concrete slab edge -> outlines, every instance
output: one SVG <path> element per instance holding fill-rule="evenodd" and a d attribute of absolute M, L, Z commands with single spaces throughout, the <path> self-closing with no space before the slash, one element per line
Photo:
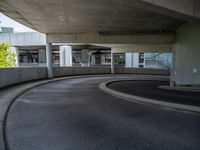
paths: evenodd
<path fill-rule="evenodd" d="M 6 120 L 10 109 L 14 103 L 17 98 L 26 92 L 38 86 L 40 86 L 49 83 L 63 80 L 79 78 L 94 76 L 101 76 L 99 75 L 80 75 L 76 76 L 60 77 L 58 78 L 50 79 L 35 81 L 33 81 L 29 83 L 23 83 L 15 85 L 14 84 L 14 88 L 16 85 L 16 94 L 15 92 L 13 97 L 12 95 L 12 98 L 8 100 L 7 106 L 4 107 L 6 107 L 5 112 L 1 112 L 4 114 L 2 119 L 1 117 L 0 120 L 4 120 L 1 122 L 0 123 L 0 141 L 1 145 L 0 146 L 0 150 L 7 150 L 8 148 L 7 142 L 6 139 L 6 132 L 5 134 L 6 128 Z M 6 88 L 6 90 L 9 90 L 13 86 Z M 21 86 L 21 88 L 19 91 L 19 86 Z"/>
<path fill-rule="evenodd" d="M 104 92 L 111 95 L 116 97 L 121 98 L 130 102 L 133 102 L 147 104 L 151 104 L 163 107 L 167 107 L 169 108 L 181 110 L 186 111 L 188 111 L 200 113 L 200 107 L 189 105 L 180 104 L 176 103 L 166 102 L 153 99 L 140 97 L 139 96 L 131 95 L 124 93 L 113 90 L 109 88 L 108 89 L 108 84 L 110 84 L 116 82 L 125 81 L 123 80 L 113 80 L 111 81 L 103 82 L 99 84 L 99 89 Z"/>

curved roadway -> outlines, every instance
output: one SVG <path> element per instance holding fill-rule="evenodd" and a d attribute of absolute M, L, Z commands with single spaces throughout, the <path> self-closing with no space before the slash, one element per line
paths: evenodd
<path fill-rule="evenodd" d="M 132 80 L 128 81 L 122 81 L 114 82 L 109 84 L 108 87 L 116 91 L 117 91 L 131 95 L 159 100 L 162 101 L 176 103 L 188 105 L 191 105 L 200 107 L 200 92 L 198 91 L 183 91 L 177 90 L 163 89 L 158 87 L 161 85 L 169 85 L 169 81 L 146 81 L 138 80 L 136 81 Z"/>
<path fill-rule="evenodd" d="M 200 150 L 200 114 L 188 113 L 172 111 L 155 107 L 151 105 L 144 105 L 126 101 L 101 92 L 98 88 L 99 83 L 113 79 L 124 78 L 124 76 L 97 76 L 93 77 L 86 77 L 55 82 L 40 86 L 33 89 L 20 96 L 13 105 L 9 112 L 6 124 L 6 134 L 8 150 L 134 150 L 190 150 Z M 136 78 L 138 79 L 143 78 L 138 76 Z M 131 79 L 135 77 L 126 77 Z M 148 79 L 153 77 L 144 77 Z"/>

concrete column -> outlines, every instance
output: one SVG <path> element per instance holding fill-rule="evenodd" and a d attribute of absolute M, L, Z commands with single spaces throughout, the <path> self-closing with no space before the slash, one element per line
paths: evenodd
<path fill-rule="evenodd" d="M 171 71 L 171 86 L 178 85 L 176 86 L 189 85 L 193 85 L 195 86 L 200 85 L 200 40 L 199 42 L 200 36 L 200 24 L 196 24 L 188 23 L 190 24 L 185 24 L 180 27 L 177 31 L 176 43 L 174 44 L 173 53 L 173 67 Z"/>
<path fill-rule="evenodd" d="M 91 54 L 91 64 L 94 65 L 96 64 L 96 58 L 94 54 Z"/>
<path fill-rule="evenodd" d="M 138 68 L 139 66 L 139 53 L 134 53 L 133 56 L 133 66 L 134 68 Z"/>
<path fill-rule="evenodd" d="M 125 56 L 125 67 L 127 68 L 131 68 L 133 65 L 133 53 L 126 53 Z"/>
<path fill-rule="evenodd" d="M 48 78 L 51 78 L 49 79 L 53 78 L 53 72 L 52 57 L 52 47 L 51 43 L 47 43 L 46 46 L 46 57 L 47 71 Z"/>
<path fill-rule="evenodd" d="M 139 53 L 126 53 L 125 56 L 125 60 L 126 58 L 125 62 L 125 66 L 128 68 L 138 68 L 139 66 Z"/>
<path fill-rule="evenodd" d="M 10 50 L 11 52 L 16 54 L 16 67 L 20 66 L 19 65 L 19 52 L 18 47 L 11 47 Z"/>
<path fill-rule="evenodd" d="M 82 50 L 81 51 L 81 65 L 84 66 L 88 66 L 89 58 L 89 49 L 84 49 Z"/>
<path fill-rule="evenodd" d="M 64 67 L 65 66 L 72 66 L 72 47 L 67 45 L 64 45 L 59 47 L 60 51 L 60 66 Z"/>
<path fill-rule="evenodd" d="M 46 58 L 45 60 L 46 56 L 45 51 L 44 49 L 39 49 L 38 52 L 39 59 L 38 62 L 39 60 L 39 65 L 42 66 L 44 66 L 46 62 Z"/>
<path fill-rule="evenodd" d="M 100 53 L 96 53 L 95 56 L 95 64 L 97 65 L 101 65 L 101 54 Z"/>
<path fill-rule="evenodd" d="M 115 72 L 114 57 L 114 53 L 111 53 L 111 74 L 114 74 Z"/>
<path fill-rule="evenodd" d="M 92 58 L 92 54 L 93 53 L 89 52 L 88 65 L 89 68 Z"/>

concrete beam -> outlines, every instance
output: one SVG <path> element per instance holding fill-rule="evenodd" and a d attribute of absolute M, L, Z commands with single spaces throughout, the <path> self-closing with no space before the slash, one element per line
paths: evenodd
<path fill-rule="evenodd" d="M 155 53 L 164 52 L 169 53 L 167 52 L 172 52 L 172 44 L 130 44 L 126 45 L 114 45 L 112 48 L 112 53 L 136 53 L 143 52 L 152 53 L 150 52 Z"/>
<path fill-rule="evenodd" d="M 151 11 L 168 16 L 180 19 L 185 21 L 194 22 L 200 22 L 200 1 L 198 0 L 161 0 L 141 0 L 141 1 L 146 3 L 150 5 L 144 8 L 145 9 Z"/>
<path fill-rule="evenodd" d="M 100 44 L 170 44 L 174 43 L 175 39 L 175 35 L 171 34 L 157 35 L 140 35 L 142 34 L 134 35 L 112 35 L 108 34 L 90 33 L 78 33 L 74 34 L 48 34 L 47 38 L 50 43 L 82 43 L 93 44 L 91 43 Z"/>
<path fill-rule="evenodd" d="M 33 46 L 46 45 L 46 35 L 41 33 L 35 32 L 27 32 L 23 33 L 0 33 L 0 43 L 9 43 L 13 46 Z"/>
<path fill-rule="evenodd" d="M 167 33 L 174 33 L 177 28 L 186 21 L 191 20 L 200 19 L 195 17 L 198 13 L 199 8 L 195 5 L 195 9 L 192 6 L 195 4 L 188 1 L 194 1 L 192 0 L 175 0 L 171 2 L 171 0 L 161 0 L 157 0 L 152 1 L 148 0 L 128 0 L 124 1 L 118 0 L 111 1 L 105 0 L 98 1 L 86 0 L 88 1 L 79 0 L 73 1 L 75 0 L 44 0 L 40 1 L 28 0 L 0 0 L 0 12 L 1 12 L 15 20 L 36 30 L 45 33 L 55 33 L 53 34 L 62 33 L 87 33 L 92 32 L 115 33 L 160 33 L 160 31 Z M 191 13 L 192 8 L 195 12 L 193 16 Z M 181 9 L 183 8 L 179 6 L 183 6 L 186 5 L 186 9 Z M 200 3 L 196 0 L 197 5 Z M 176 6 L 171 8 L 171 5 Z M 168 6 L 167 4 L 172 4 Z"/>

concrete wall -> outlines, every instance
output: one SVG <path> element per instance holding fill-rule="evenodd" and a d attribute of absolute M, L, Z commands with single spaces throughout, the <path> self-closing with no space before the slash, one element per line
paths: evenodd
<path fill-rule="evenodd" d="M 81 75 L 96 74 L 110 74 L 111 70 L 110 67 L 54 67 L 54 77 L 68 76 L 71 75 Z"/>
<path fill-rule="evenodd" d="M 111 72 L 111 71 L 110 67 L 54 67 L 54 77 L 58 77 L 72 75 L 80 75 L 97 74 L 110 74 Z M 150 75 L 148 74 L 155 75 L 170 75 L 169 70 L 157 69 L 153 69 L 135 68 L 130 68 L 116 67 L 115 69 L 115 73 L 118 74 L 143 74 Z"/>
<path fill-rule="evenodd" d="M 47 71 L 46 67 L 37 67 L 29 68 L 25 67 L 23 68 L 1 68 L 0 71 L 0 88 L 11 85 L 28 81 L 36 80 L 41 79 L 46 79 L 47 77 Z M 110 67 L 54 67 L 53 69 L 54 73 L 54 77 L 58 77 L 76 75 L 83 75 L 102 74 L 109 74 L 112 72 L 111 71 Z M 168 70 L 150 69 L 144 69 L 122 68 L 116 68 L 115 71 L 118 74 L 126 74 L 124 73 L 131 74 L 144 74 L 163 75 L 169 75 L 169 71 Z"/>
<path fill-rule="evenodd" d="M 122 45 L 119 46 L 115 45 L 112 48 L 112 52 L 115 53 L 138 53 L 142 52 L 147 53 L 164 53 L 171 52 L 172 50 L 172 44 L 129 44 L 125 45 L 126 44 Z"/>
<path fill-rule="evenodd" d="M 171 81 L 175 81 L 176 85 L 200 85 L 200 24 L 185 24 L 178 29 L 177 34 L 177 38 L 175 46 L 174 44 L 173 57 L 173 68 L 171 72 Z"/>
<path fill-rule="evenodd" d="M 162 45 L 169 45 L 173 43 L 174 43 L 175 37 L 173 34 L 154 35 L 105 35 L 97 33 L 77 33 L 75 34 L 48 34 L 47 36 L 47 40 L 51 43 L 85 43 L 89 44 L 93 43 L 98 44 L 150 44 L 148 45 L 152 44 L 157 45 L 155 44 Z"/>
<path fill-rule="evenodd" d="M 122 68 L 120 67 L 118 68 L 119 67 L 115 68 L 115 73 L 118 74 L 136 74 L 151 75 L 170 75 L 170 74 L 169 70 L 161 69 L 153 69 L 137 68 Z"/>
<path fill-rule="evenodd" d="M 45 67 L 37 67 L 33 68 L 35 67 L 31 68 L 0 68 L 0 88 L 6 86 L 23 82 L 34 80 L 40 79 L 44 79 L 47 78 L 47 72 Z"/>

